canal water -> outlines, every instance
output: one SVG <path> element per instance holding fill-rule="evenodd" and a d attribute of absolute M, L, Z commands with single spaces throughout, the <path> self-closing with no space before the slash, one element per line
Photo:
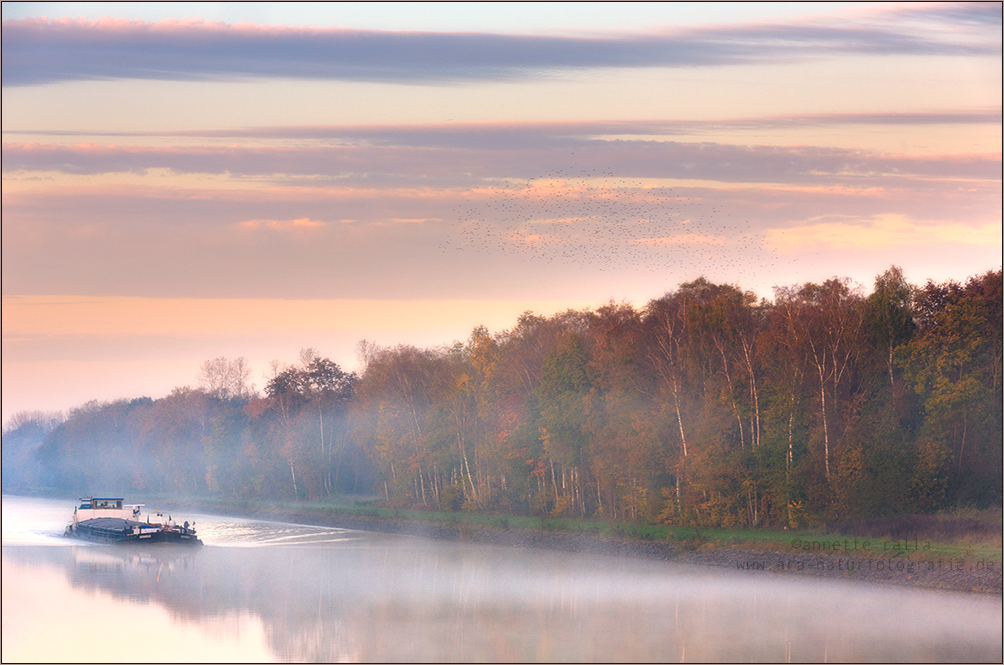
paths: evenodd
<path fill-rule="evenodd" d="M 661 562 L 427 541 L 415 538 L 189 513 L 173 517 L 195 521 L 205 547 L 92 545 L 61 537 L 74 502 L 3 496 L 2 653 L 3 662 L 255 662 L 259 661 L 494 662 L 677 662 L 698 661 L 843 662 L 1002 661 L 1002 597 L 985 596 L 704 568 Z"/>

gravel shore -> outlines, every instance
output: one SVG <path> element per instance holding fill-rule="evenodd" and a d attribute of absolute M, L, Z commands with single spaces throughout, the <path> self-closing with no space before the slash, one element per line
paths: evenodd
<path fill-rule="evenodd" d="M 454 526 L 433 525 L 404 521 L 350 517 L 314 512 L 269 511 L 261 510 L 247 516 L 296 523 L 396 534 L 442 540 L 511 547 L 531 548 L 670 561 L 729 569 L 743 575 L 802 575 L 814 577 L 860 580 L 872 583 L 892 584 L 986 594 L 1002 594 L 1002 568 L 1000 560 L 986 561 L 973 558 L 917 560 L 871 556 L 858 556 L 794 550 L 790 553 L 736 549 L 681 543 L 606 538 L 600 536 L 524 529 L 494 530 Z"/>

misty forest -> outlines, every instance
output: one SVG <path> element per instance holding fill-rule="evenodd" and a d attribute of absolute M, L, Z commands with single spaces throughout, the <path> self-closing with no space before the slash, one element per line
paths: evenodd
<path fill-rule="evenodd" d="M 773 302 L 732 286 L 696 279 L 638 309 L 622 302 L 545 317 L 526 312 L 505 332 L 474 328 L 467 341 L 429 349 L 359 343 L 360 372 L 352 374 L 309 348 L 294 363 L 273 362 L 262 392 L 252 387 L 250 365 L 244 358 L 208 360 L 198 372 L 198 388 L 181 387 L 164 397 L 87 403 L 65 415 L 26 411 L 11 418 L 3 432 L 3 490 L 151 492 L 257 500 L 314 501 L 336 495 L 377 496 L 389 506 L 541 516 L 571 516 L 710 527 L 803 527 L 841 518 L 930 512 L 957 506 L 1000 506 L 1002 492 L 1002 273 L 998 270 L 957 282 L 909 284 L 894 266 L 876 278 L 871 294 L 841 278 L 775 289 Z"/>

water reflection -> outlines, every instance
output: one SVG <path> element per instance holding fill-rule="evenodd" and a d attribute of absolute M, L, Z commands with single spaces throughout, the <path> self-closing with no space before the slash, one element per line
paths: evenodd
<path fill-rule="evenodd" d="M 26 592 L 52 595 L 51 601 L 86 613 L 102 597 L 100 608 L 110 622 L 127 623 L 140 609 L 163 608 L 169 618 L 137 630 L 139 635 L 164 637 L 195 628 L 241 655 L 204 657 L 200 660 L 391 661 L 648 661 L 1001 661 L 1001 598 L 763 575 L 752 577 L 709 569 L 605 557 L 481 547 L 327 529 L 203 518 L 198 526 L 208 545 L 199 549 L 162 547 L 145 549 L 123 546 L 4 546 L 4 649 L 8 641 L 8 605 L 26 600 L 8 597 L 8 575 L 16 575 Z M 97 643 L 70 660 L 113 660 Z M 154 655 L 129 660 L 184 660 L 160 650 Z"/>

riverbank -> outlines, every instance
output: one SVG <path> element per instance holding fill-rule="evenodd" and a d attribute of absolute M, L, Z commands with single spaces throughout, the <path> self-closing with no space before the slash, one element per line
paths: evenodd
<path fill-rule="evenodd" d="M 912 552 L 907 541 L 892 551 L 877 541 L 866 551 L 865 540 L 808 543 L 794 537 L 790 542 L 791 552 L 726 545 L 718 542 L 696 538 L 680 541 L 649 541 L 538 529 L 514 528 L 478 528 L 462 522 L 455 525 L 347 515 L 328 510 L 257 507 L 229 508 L 214 504 L 211 510 L 260 519 L 394 534 L 431 539 L 508 547 L 539 548 L 568 552 L 660 560 L 732 570 L 742 575 L 800 575 L 812 577 L 851 580 L 985 594 L 1002 594 L 1002 560 L 975 556 L 942 557 L 926 555 L 919 547 Z M 818 551 L 821 544 L 830 551 Z M 210 508 L 192 503 L 191 507 Z"/>
<path fill-rule="evenodd" d="M 380 508 L 367 502 L 352 502 L 339 506 L 221 500 L 208 498 L 144 497 L 176 512 L 196 510 L 241 517 L 402 535 L 421 538 L 508 547 L 529 548 L 648 559 L 728 569 L 744 575 L 799 575 L 995 595 L 1002 595 L 1002 559 L 999 545 L 966 546 L 935 543 L 928 549 L 922 540 L 902 540 L 806 533 L 755 532 L 768 537 L 762 540 L 722 537 L 722 532 L 678 528 L 675 538 L 651 538 L 648 532 L 628 531 L 628 525 L 615 526 L 604 533 L 581 531 L 583 524 L 564 525 L 559 521 L 539 520 L 540 527 L 527 528 L 525 524 L 539 521 L 464 513 L 431 515 Z"/>

